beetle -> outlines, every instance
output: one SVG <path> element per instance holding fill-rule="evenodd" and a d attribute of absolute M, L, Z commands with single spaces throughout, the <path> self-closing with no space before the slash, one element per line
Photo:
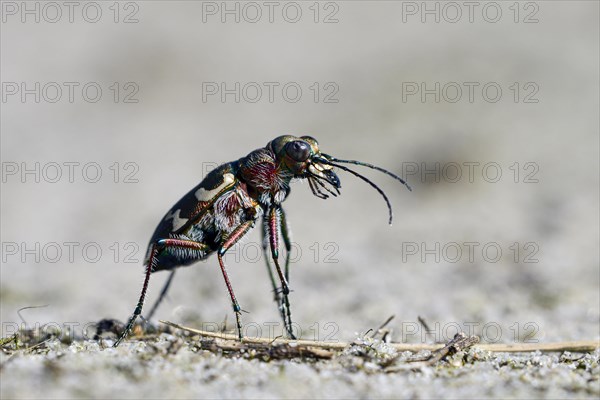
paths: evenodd
<path fill-rule="evenodd" d="M 340 194 L 341 183 L 333 168 L 347 172 L 361 179 L 378 191 L 387 204 L 390 224 L 393 216 L 390 201 L 384 192 L 369 179 L 344 165 L 353 164 L 377 170 L 394 178 L 411 190 L 410 186 L 400 177 L 380 167 L 360 161 L 338 159 L 320 151 L 317 140 L 309 136 L 284 135 L 273 139 L 265 147 L 253 151 L 239 160 L 224 164 L 214 169 L 195 187 L 178 201 L 161 220 L 151 238 L 144 262 L 145 275 L 141 292 L 137 305 L 124 330 L 113 346 L 117 346 L 128 336 L 137 318 L 141 315 L 151 273 L 169 269 L 171 273 L 147 319 L 150 319 L 171 284 L 176 268 L 189 265 L 203 259 L 216 252 L 218 260 L 236 318 L 238 338 L 243 341 L 241 315 L 241 309 L 231 284 L 223 258 L 227 251 L 239 241 L 255 224 L 262 217 L 263 250 L 276 301 L 286 332 L 290 338 L 295 339 L 293 334 L 289 299 L 289 268 L 291 241 L 287 218 L 281 205 L 290 194 L 290 184 L 293 179 L 306 179 L 313 194 L 323 200 Z M 279 259 L 280 235 L 286 250 L 285 266 L 282 271 Z M 280 285 L 278 287 L 268 255 L 268 247 Z"/>

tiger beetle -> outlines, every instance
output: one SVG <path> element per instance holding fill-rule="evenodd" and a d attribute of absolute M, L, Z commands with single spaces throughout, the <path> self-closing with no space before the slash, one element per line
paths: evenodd
<path fill-rule="evenodd" d="M 313 194 L 322 199 L 339 195 L 341 183 L 333 168 L 347 172 L 361 179 L 378 191 L 387 204 L 390 225 L 392 221 L 392 209 L 389 199 L 381 189 L 366 177 L 341 164 L 352 164 L 378 170 L 398 180 L 410 190 L 410 186 L 400 177 L 384 169 L 365 162 L 338 159 L 320 151 L 317 141 L 309 136 L 298 137 L 285 135 L 274 139 L 263 148 L 258 149 L 238 160 L 224 164 L 211 171 L 203 180 L 172 207 L 158 225 L 150 241 L 144 263 L 145 273 L 142 289 L 137 305 L 124 330 L 113 346 L 118 346 L 128 335 L 142 310 L 151 273 L 163 270 L 171 271 L 158 299 L 145 319 L 149 320 L 164 297 L 173 279 L 176 268 L 189 265 L 203 259 L 216 252 L 220 267 L 235 313 L 239 339 L 243 341 L 240 306 L 231 285 L 223 258 L 227 251 L 239 241 L 254 225 L 262 216 L 263 251 L 276 302 L 288 336 L 295 339 L 292 329 L 289 295 L 289 270 L 291 239 L 286 215 L 281 205 L 289 195 L 291 179 L 306 179 Z M 283 272 L 279 260 L 279 239 L 281 235 L 286 251 L 285 266 Z M 278 287 L 268 255 L 268 247 L 281 287 Z"/>

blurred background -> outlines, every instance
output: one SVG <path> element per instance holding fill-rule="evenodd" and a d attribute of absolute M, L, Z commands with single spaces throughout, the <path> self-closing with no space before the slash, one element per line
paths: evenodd
<path fill-rule="evenodd" d="M 413 188 L 411 193 L 386 175 L 355 167 L 385 189 L 394 208 L 394 224 L 388 226 L 386 204 L 366 183 L 340 171 L 343 196 L 324 201 L 312 196 L 307 183 L 296 183 L 285 205 L 296 245 L 291 273 L 292 314 L 304 338 L 349 340 L 393 315 L 394 339 L 415 342 L 447 339 L 459 328 L 483 335 L 483 341 L 564 340 L 599 338 L 599 38 L 597 2 L 474 2 L 474 6 L 441 2 L 197 2 L 138 1 L 86 3 L 2 2 L 1 58 L 2 254 L 0 294 L 3 337 L 20 322 L 18 308 L 48 304 L 47 308 L 23 311 L 27 324 L 86 324 L 106 317 L 126 320 L 136 305 L 143 278 L 142 260 L 152 231 L 170 207 L 218 164 L 238 159 L 282 134 L 314 135 L 324 152 L 338 157 L 371 162 L 404 176 Z M 177 271 L 169 296 L 155 317 L 197 326 L 234 319 L 216 258 Z M 264 264 L 258 252 L 258 229 L 225 258 L 233 284 L 251 334 L 269 335 L 269 324 L 279 322 Z M 168 274 L 153 274 L 145 310 L 150 308 Z M 423 317 L 435 334 L 425 337 L 416 317 Z"/>

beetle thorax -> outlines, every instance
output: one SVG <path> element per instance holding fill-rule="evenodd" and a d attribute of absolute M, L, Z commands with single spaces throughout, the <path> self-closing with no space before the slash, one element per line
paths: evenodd
<path fill-rule="evenodd" d="M 293 175 L 286 167 L 278 163 L 273 153 L 267 149 L 260 149 L 254 151 L 244 158 L 240 159 L 240 171 L 242 179 L 246 183 L 248 192 L 256 197 L 261 204 L 268 205 L 273 203 L 278 204 L 283 202 L 289 193 L 289 185 Z"/>

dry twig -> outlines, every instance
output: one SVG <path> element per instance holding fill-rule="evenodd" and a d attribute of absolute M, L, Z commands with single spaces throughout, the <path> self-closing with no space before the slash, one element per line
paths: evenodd
<path fill-rule="evenodd" d="M 352 344 L 351 343 L 341 342 L 322 342 L 307 340 L 293 340 L 282 338 L 245 338 L 241 343 L 235 335 L 205 331 L 183 326 L 172 322 L 160 320 L 160 322 L 175 328 L 202 336 L 206 337 L 246 344 L 285 345 L 289 345 L 297 347 L 306 347 L 323 349 L 328 350 L 342 350 Z M 534 351 L 547 352 L 562 352 L 566 351 L 575 352 L 591 352 L 600 347 L 600 341 L 587 341 L 562 342 L 552 343 L 525 343 L 503 344 L 469 344 L 481 350 L 493 352 L 530 352 Z M 388 345 L 399 351 L 406 351 L 417 352 L 426 350 L 433 351 L 441 350 L 449 345 L 443 344 L 419 344 L 397 343 L 388 343 Z M 471 339 L 469 337 L 466 343 L 470 343 Z"/>

